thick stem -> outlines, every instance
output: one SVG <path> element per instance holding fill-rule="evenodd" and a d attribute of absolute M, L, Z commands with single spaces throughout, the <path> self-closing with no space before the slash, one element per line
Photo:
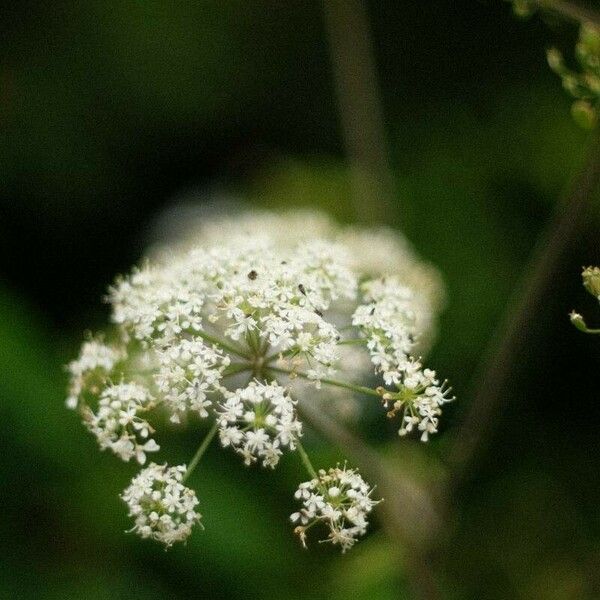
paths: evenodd
<path fill-rule="evenodd" d="M 196 467 L 209 446 L 211 442 L 218 430 L 218 424 L 215 422 L 209 431 L 204 439 L 193 457 L 189 463 L 186 471 L 183 477 L 183 481 L 187 480 L 187 479 L 192 473 Z"/>
<path fill-rule="evenodd" d="M 326 25 L 336 86 L 339 110 L 346 151 L 349 159 L 353 188 L 354 211 L 358 220 L 375 223 L 384 219 L 395 196 L 395 182 L 389 161 L 382 105 L 380 97 L 367 14 L 362 0 L 323 0 Z"/>
<path fill-rule="evenodd" d="M 226 367 L 223 372 L 223 377 L 231 376 L 237 374 L 247 371 L 253 370 L 254 366 L 249 363 L 232 363 Z"/>
<path fill-rule="evenodd" d="M 355 338 L 353 339 L 349 339 L 343 340 L 339 342 L 339 345 L 356 345 L 367 344 L 368 340 L 365 338 Z"/>
<path fill-rule="evenodd" d="M 506 390 L 520 362 L 521 350 L 528 337 L 528 332 L 536 323 L 536 315 L 546 294 L 551 294 L 552 279 L 584 224 L 591 197 L 600 185 L 600 135 L 596 135 L 583 170 L 574 180 L 565 202 L 560 202 L 550 223 L 539 239 L 523 275 L 517 292 L 508 306 L 502 324 L 488 348 L 472 396 L 472 400 L 448 455 L 453 473 L 449 494 L 452 488 L 461 484 L 473 470 L 476 460 L 482 455 L 489 440 L 493 422 L 497 414 L 508 400 Z"/>

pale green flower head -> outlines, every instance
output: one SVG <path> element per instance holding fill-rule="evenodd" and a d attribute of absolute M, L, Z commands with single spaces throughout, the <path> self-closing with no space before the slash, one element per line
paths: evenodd
<path fill-rule="evenodd" d="M 585 267 L 582 273 L 583 284 L 586 290 L 595 297 L 600 300 L 600 267 Z"/>
<path fill-rule="evenodd" d="M 586 22 L 581 27 L 575 53 L 579 69 L 574 71 L 568 67 L 561 52 L 557 48 L 552 48 L 547 51 L 547 58 L 550 68 L 561 77 L 563 86 L 575 100 L 571 110 L 574 119 L 581 127 L 589 129 L 595 127 L 598 119 L 598 112 L 600 108 L 600 32 L 597 27 Z"/>

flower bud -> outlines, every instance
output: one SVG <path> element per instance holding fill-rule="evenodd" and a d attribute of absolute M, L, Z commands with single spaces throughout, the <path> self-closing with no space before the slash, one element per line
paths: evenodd
<path fill-rule="evenodd" d="M 582 274 L 583 284 L 586 290 L 595 297 L 600 300 L 600 267 L 588 267 L 583 270 Z"/>

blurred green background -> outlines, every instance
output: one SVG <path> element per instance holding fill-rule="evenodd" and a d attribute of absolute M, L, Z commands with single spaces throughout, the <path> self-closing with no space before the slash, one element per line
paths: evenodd
<path fill-rule="evenodd" d="M 170 552 L 122 532 L 130 525 L 118 495 L 137 468 L 98 452 L 95 442 L 64 407 L 65 363 L 76 354 L 84 329 L 102 329 L 107 317 L 101 298 L 109 281 L 140 258 L 156 215 L 182 197 L 215 203 L 233 194 L 258 207 L 317 206 L 351 222 L 350 189 L 320 1 L 290 0 L 199 2 L 36 0 L 3 4 L 0 25 L 0 445 L 0 598 L 163 598 L 327 598 L 382 599 L 413 598 L 396 546 L 377 529 L 346 556 L 316 543 L 307 553 L 298 546 L 287 521 L 299 467 L 292 455 L 276 473 L 244 469 L 234 456 L 212 449 L 191 482 L 200 497 L 206 530 Z M 434 2 L 381 0 L 367 4 L 397 188 L 392 211 L 381 219 L 402 229 L 422 254 L 440 267 L 447 282 L 449 301 L 430 363 L 452 382 L 458 401 L 446 410 L 441 434 L 424 450 L 417 441 L 396 439 L 388 429 L 372 435 L 374 443 L 396 448 L 418 469 L 444 459 L 450 437 L 468 403 L 470 381 L 536 240 L 556 202 L 583 161 L 588 139 L 569 119 L 569 101 L 545 63 L 544 48 L 551 44 L 572 49 L 576 28 L 551 20 L 518 21 L 503 1 L 441 0 Z M 435 568 L 444 599 L 575 599 L 600 597 L 599 340 L 572 329 L 565 315 L 575 306 L 597 324 L 600 311 L 580 285 L 580 265 L 600 262 L 599 223 L 596 218 L 579 237 L 527 334 L 526 347 L 475 477 L 454 501 L 455 517 L 447 523 L 448 539 Z M 193 433 L 169 441 L 174 460 L 185 461 L 197 443 Z M 314 436 L 310 445 L 323 463 L 338 454 Z"/>

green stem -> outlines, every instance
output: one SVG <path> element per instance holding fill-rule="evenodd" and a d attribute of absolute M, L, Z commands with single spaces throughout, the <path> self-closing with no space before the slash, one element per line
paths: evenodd
<path fill-rule="evenodd" d="M 275 360 L 285 357 L 293 356 L 301 352 L 298 347 L 293 347 L 285 351 L 275 352 L 265 357 L 265 365 Z"/>
<path fill-rule="evenodd" d="M 265 357 L 265 363 L 269 363 L 277 359 L 285 357 L 293 356 L 302 352 L 297 346 L 295 346 L 285 351 L 275 352 Z M 338 342 L 338 345 L 343 345 L 366 344 L 368 340 L 365 338 L 354 338 L 352 339 L 342 340 Z"/>
<path fill-rule="evenodd" d="M 209 431 L 196 452 L 189 464 L 185 473 L 183 477 L 183 482 L 191 475 L 194 470 L 207 449 L 218 430 L 218 424 L 215 422 Z"/>
<path fill-rule="evenodd" d="M 253 369 L 253 365 L 248 363 L 232 363 L 226 367 L 223 372 L 223 376 L 225 377 L 237 374 L 245 371 L 249 371 Z"/>
<path fill-rule="evenodd" d="M 241 349 L 221 339 L 211 335 L 203 331 L 196 331 L 195 334 L 205 340 L 221 347 L 226 350 L 243 358 L 250 359 L 250 356 Z"/>
<path fill-rule="evenodd" d="M 303 446 L 299 440 L 297 440 L 297 446 L 298 452 L 305 467 L 310 476 L 314 479 L 318 479 L 318 475 L 310 459 Z"/>
<path fill-rule="evenodd" d="M 318 379 L 323 384 L 340 387 L 364 394 L 374 396 L 380 398 L 381 396 L 376 390 L 366 387 L 327 378 Z M 288 375 L 301 377 L 308 380 L 314 380 L 307 375 L 307 374 L 300 371 L 293 370 L 271 366 L 270 365 L 269 369 L 276 372 L 288 374 Z"/>

